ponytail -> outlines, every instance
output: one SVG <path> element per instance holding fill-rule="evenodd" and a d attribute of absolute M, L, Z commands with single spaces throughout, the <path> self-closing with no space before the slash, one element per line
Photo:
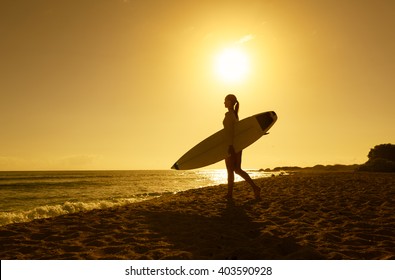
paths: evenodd
<path fill-rule="evenodd" d="M 237 118 L 238 120 L 239 118 L 238 114 L 239 110 L 239 103 L 236 99 L 235 108 L 234 110 Z"/>
<path fill-rule="evenodd" d="M 238 115 L 239 109 L 239 103 L 235 95 L 231 94 L 230 94 L 226 96 L 225 100 L 228 100 L 232 102 L 234 109 L 233 107 L 236 116 L 237 118 L 238 119 L 239 119 Z"/>

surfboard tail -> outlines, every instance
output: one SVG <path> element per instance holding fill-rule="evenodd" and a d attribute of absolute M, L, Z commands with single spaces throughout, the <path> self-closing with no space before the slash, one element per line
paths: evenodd
<path fill-rule="evenodd" d="M 256 115 L 256 118 L 263 131 L 266 131 L 271 128 L 271 126 L 275 123 L 277 119 L 277 115 L 274 111 L 270 111 L 265 113 Z"/>

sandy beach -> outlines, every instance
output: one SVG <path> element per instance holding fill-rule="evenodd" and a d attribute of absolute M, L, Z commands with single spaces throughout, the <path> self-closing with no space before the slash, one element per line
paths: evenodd
<path fill-rule="evenodd" d="M 308 173 L 300 172 L 286 176 L 281 176 L 255 180 L 262 189 L 262 201 L 254 201 L 252 190 L 243 182 L 236 184 L 233 201 L 227 201 L 224 197 L 226 193 L 226 185 L 215 186 L 191 190 L 121 207 L 75 213 L 48 219 L 35 220 L 27 223 L 11 224 L 0 228 L 0 259 L 395 259 L 395 174 L 339 172 L 327 173 Z"/>

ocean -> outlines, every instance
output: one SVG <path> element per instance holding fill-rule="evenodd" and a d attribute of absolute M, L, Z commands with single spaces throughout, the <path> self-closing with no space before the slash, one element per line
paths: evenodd
<path fill-rule="evenodd" d="M 179 171 L 169 170 L 147 170 L 125 171 L 28 171 L 0 172 L 0 226 L 12 223 L 26 222 L 36 219 L 47 218 L 75 212 L 119 206 L 154 198 L 166 194 L 173 194 L 190 189 L 213 185 L 226 184 L 226 170 L 216 170 Z M 251 170 L 247 170 L 252 179 L 271 176 L 272 173 L 263 172 Z M 236 177 L 236 182 L 243 179 Z"/>

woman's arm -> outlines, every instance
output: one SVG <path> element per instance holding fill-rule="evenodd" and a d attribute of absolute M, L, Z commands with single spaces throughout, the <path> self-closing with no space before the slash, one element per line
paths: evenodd
<path fill-rule="evenodd" d="M 228 146 L 229 146 L 228 153 L 230 154 L 234 154 L 235 152 L 233 147 L 234 141 L 234 129 L 236 121 L 235 115 L 234 117 L 231 112 L 227 112 L 225 115 L 225 118 L 223 122 L 225 135 L 225 140 Z"/>

